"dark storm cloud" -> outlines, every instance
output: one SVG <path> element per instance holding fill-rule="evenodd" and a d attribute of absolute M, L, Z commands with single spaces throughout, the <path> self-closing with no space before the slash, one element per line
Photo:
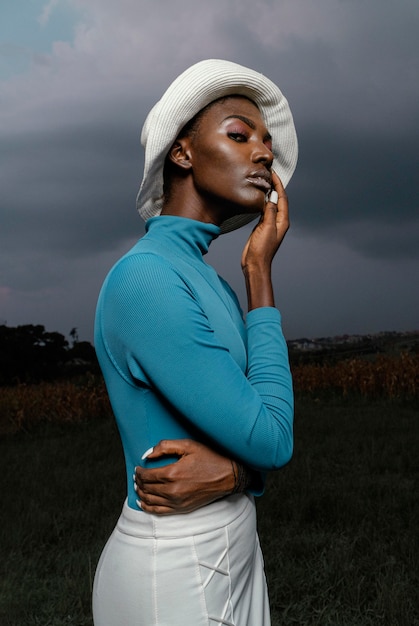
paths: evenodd
<path fill-rule="evenodd" d="M 418 141 L 416 136 L 387 137 L 373 132 L 337 132 L 328 134 L 326 130 L 317 128 L 308 130 L 303 128 L 300 134 L 300 162 L 293 197 L 294 206 L 296 214 L 295 218 L 302 227 L 310 232 L 335 230 L 342 237 L 350 225 L 362 223 L 374 227 L 376 235 L 396 224 L 390 254 L 419 254 L 419 250 L 403 246 L 404 232 L 417 227 L 418 219 L 417 158 Z M 354 241 L 355 248 L 368 255 L 372 251 L 369 244 L 364 249 L 359 242 Z M 385 256 L 390 252 L 384 236 L 381 253 Z M 380 252 L 377 240 L 375 255 Z M 405 231 L 399 228 L 402 223 Z M 350 246 L 350 238 L 346 239 Z"/>
<path fill-rule="evenodd" d="M 313 16 L 308 13 L 305 28 L 303 11 L 301 7 L 299 27 L 294 27 L 298 6 L 284 27 L 278 19 L 277 46 L 271 40 L 261 49 L 263 26 L 258 29 L 251 20 L 242 19 L 239 30 L 220 18 L 219 26 L 233 42 L 237 58 L 260 69 L 278 83 L 290 101 L 299 135 L 300 155 L 297 171 L 289 189 L 294 209 L 293 224 L 309 233 L 315 232 L 326 237 L 338 238 L 365 256 L 418 257 L 419 247 L 415 243 L 418 227 L 419 192 L 417 170 L 417 153 L 419 145 L 419 82 L 414 77 L 419 75 L 418 33 L 419 19 L 419 5 L 409 0 L 397 5 L 387 2 L 380 4 L 355 2 L 339 3 L 327 14 L 330 3 L 322 2 L 317 7 L 323 18 L 321 23 L 312 24 Z M 278 5 L 266 3 L 264 7 L 265 26 L 271 13 L 271 26 L 280 12 Z M 291 34 L 286 32 L 291 23 Z"/>
<path fill-rule="evenodd" d="M 365 304 L 359 311 L 359 327 L 369 304 L 362 294 L 371 284 L 384 286 L 391 273 L 401 299 L 403 284 L 412 310 L 416 304 L 406 281 L 419 251 L 417 159 L 419 132 L 418 31 L 419 5 L 416 0 L 362 2 L 337 0 L 261 2 L 256 5 L 248 0 L 202 5 L 199 12 L 190 0 L 160 1 L 144 12 L 144 2 L 89 0 L 90 17 L 77 25 L 73 45 L 57 44 L 47 60 L 13 82 L 4 83 L 0 149 L 0 303 L 10 320 L 36 322 L 30 316 L 24 319 L 22 311 L 36 311 L 44 324 L 55 314 L 68 328 L 81 324 L 73 317 L 78 313 L 91 324 L 97 291 L 110 264 L 145 230 L 135 210 L 135 198 L 141 177 L 142 159 L 139 136 L 146 113 L 173 77 L 192 63 L 206 57 L 228 58 L 263 72 L 280 85 L 291 104 L 299 136 L 300 156 L 296 173 L 288 188 L 292 214 L 291 246 L 287 241 L 284 253 L 286 261 L 285 289 L 290 301 L 307 311 L 309 296 L 314 318 L 322 322 L 321 302 L 328 302 L 324 322 L 331 331 L 333 319 L 341 319 L 342 330 L 349 330 L 350 320 L 335 302 L 346 302 L 347 292 Z M 251 227 L 218 243 L 213 255 L 220 271 L 243 293 L 239 264 L 240 248 Z M 293 315 L 293 336 L 298 335 L 297 315 Z M 398 311 L 383 300 L 382 310 Z M 398 270 L 404 278 L 397 283 Z"/>
<path fill-rule="evenodd" d="M 46 244 L 53 253 L 59 251 L 65 255 L 89 254 L 117 245 L 119 241 L 132 235 L 133 221 L 128 218 L 134 211 L 134 197 L 140 178 L 139 146 L 132 128 L 109 123 L 102 126 L 80 125 L 76 129 L 64 127 L 49 133 L 34 133 L 20 137 L 13 142 L 7 139 L 3 145 L 9 156 L 3 171 L 2 215 L 3 219 L 2 239 L 6 248 L 11 245 L 10 235 L 25 240 L 30 238 L 33 249 L 44 249 Z"/>

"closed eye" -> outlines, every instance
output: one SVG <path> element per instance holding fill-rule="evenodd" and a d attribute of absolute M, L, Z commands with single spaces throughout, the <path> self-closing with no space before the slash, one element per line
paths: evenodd
<path fill-rule="evenodd" d="M 245 134 L 238 132 L 232 132 L 228 133 L 228 135 L 230 138 L 237 142 L 245 142 L 247 141 L 247 137 Z"/>

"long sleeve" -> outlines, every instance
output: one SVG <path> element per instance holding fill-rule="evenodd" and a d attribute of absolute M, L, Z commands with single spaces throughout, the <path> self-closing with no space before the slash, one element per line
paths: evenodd
<path fill-rule="evenodd" d="M 242 368 L 233 356 L 234 350 L 222 337 L 223 333 L 212 325 L 205 303 L 214 301 L 214 297 L 203 298 L 201 290 L 173 264 L 153 253 L 127 256 L 115 267 L 107 281 L 106 292 L 100 305 L 100 324 L 104 345 L 109 361 L 129 385 L 153 392 L 192 436 L 220 448 L 259 471 L 276 469 L 288 462 L 292 453 L 293 392 L 286 347 L 282 332 L 279 310 L 272 308 L 255 309 L 247 315 L 247 370 Z"/>

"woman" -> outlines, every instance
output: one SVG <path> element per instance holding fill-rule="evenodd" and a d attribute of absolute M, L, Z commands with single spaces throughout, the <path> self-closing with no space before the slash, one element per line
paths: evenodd
<path fill-rule="evenodd" d="M 97 308 L 95 344 L 122 439 L 126 461 L 128 497 L 116 527 L 103 552 L 96 572 L 93 599 L 95 626 L 230 624 L 236 626 L 268 626 L 270 622 L 263 563 L 256 532 L 253 494 L 262 493 L 264 472 L 283 466 L 291 458 L 293 403 L 291 379 L 279 311 L 275 308 L 270 266 L 288 228 L 288 206 L 282 183 L 287 184 L 296 165 L 297 145 L 291 113 L 282 93 L 270 80 L 254 71 L 226 61 L 210 60 L 194 65 L 178 77 L 148 115 L 141 138 L 145 149 L 144 177 L 137 200 L 140 214 L 146 219 L 146 234 L 112 269 L 103 286 Z M 249 299 L 246 324 L 234 293 L 203 259 L 213 238 L 251 221 L 260 218 L 244 249 L 241 260 Z M 168 495 L 157 483 L 166 481 L 171 468 L 179 467 L 186 457 L 192 458 L 190 480 L 209 486 L 206 494 L 194 500 L 187 514 L 166 516 Z M 131 476 L 141 457 L 144 470 L 136 492 Z M 208 476 L 202 479 L 201 457 Z M 245 477 L 242 467 L 252 468 Z M 229 480 L 225 469 L 230 463 Z"/>

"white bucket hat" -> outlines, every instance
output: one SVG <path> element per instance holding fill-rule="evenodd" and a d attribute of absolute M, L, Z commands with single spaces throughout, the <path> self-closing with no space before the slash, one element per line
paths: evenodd
<path fill-rule="evenodd" d="M 229 61 L 217 59 L 210 59 L 196 63 L 178 76 L 151 110 L 147 117 L 142 130 L 141 142 L 145 150 L 145 160 L 143 178 L 136 200 L 138 212 L 144 220 L 160 214 L 163 202 L 163 169 L 166 156 L 184 126 L 200 111 L 214 100 L 231 95 L 244 95 L 256 104 L 272 137 L 272 150 L 274 154 L 273 168 L 279 176 L 284 186 L 288 184 L 296 165 L 298 153 L 297 138 L 291 112 L 287 101 L 277 86 L 265 76 L 253 70 Z M 221 233 L 226 233 L 248 223 L 261 214 L 261 213 L 236 215 L 221 224 Z"/>

